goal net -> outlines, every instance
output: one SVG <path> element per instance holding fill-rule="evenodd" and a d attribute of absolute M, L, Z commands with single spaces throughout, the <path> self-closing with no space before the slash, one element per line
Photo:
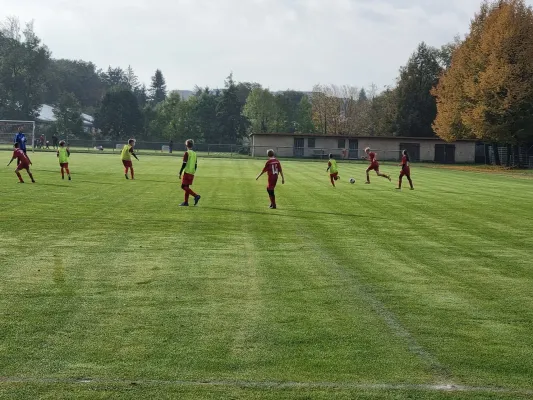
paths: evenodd
<path fill-rule="evenodd" d="M 12 149 L 12 148 L 16 134 L 19 132 L 19 128 L 21 128 L 26 137 L 26 145 L 28 149 L 34 149 L 35 139 L 35 121 L 24 121 L 4 120 L 0 120 L 0 149 Z"/>

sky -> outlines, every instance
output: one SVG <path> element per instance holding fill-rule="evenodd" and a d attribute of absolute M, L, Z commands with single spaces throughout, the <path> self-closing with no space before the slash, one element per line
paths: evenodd
<path fill-rule="evenodd" d="M 379 88 L 394 84 L 399 69 L 422 41 L 438 47 L 467 32 L 470 21 L 479 8 L 481 0 L 89 0 L 0 0 L 2 15 L 19 17 L 22 22 L 33 20 L 36 33 L 50 49 L 54 58 L 80 59 L 93 62 L 100 68 L 131 65 L 142 82 L 149 84 L 150 78 L 158 67 L 166 78 L 167 89 L 192 89 L 196 86 L 223 87 L 225 77 L 232 71 L 236 81 L 257 82 L 273 90 L 311 90 L 315 84 L 351 85 L 364 88 L 374 83 Z"/>

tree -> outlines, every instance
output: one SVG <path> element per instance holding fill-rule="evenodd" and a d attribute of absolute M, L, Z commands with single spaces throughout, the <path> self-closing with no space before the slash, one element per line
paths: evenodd
<path fill-rule="evenodd" d="M 287 90 L 275 95 L 276 100 L 278 107 L 279 113 L 277 117 L 278 121 L 278 125 L 277 130 L 281 132 L 286 132 L 293 133 L 297 130 L 298 120 L 298 109 L 301 99 L 305 96 L 303 92 Z"/>
<path fill-rule="evenodd" d="M 130 90 L 135 93 L 135 92 L 138 88 L 140 84 L 138 78 L 135 73 L 131 65 L 129 65 L 125 72 L 125 83 Z"/>
<path fill-rule="evenodd" d="M 43 95 L 45 91 L 45 73 L 50 61 L 50 53 L 47 47 L 43 45 L 33 30 L 33 23 L 27 23 L 21 35 L 19 21 L 15 18 L 11 18 L 0 28 L 0 112 L 3 118 L 10 119 L 34 119 L 37 115 L 42 103 Z"/>
<path fill-rule="evenodd" d="M 237 86 L 233 80 L 233 76 L 231 73 L 225 81 L 225 87 L 222 92 L 216 108 L 218 122 L 220 127 L 219 131 L 218 142 L 219 144 L 226 143 L 235 143 L 245 136 L 247 124 L 246 119 L 242 114 L 243 105 L 239 100 L 237 94 Z"/>
<path fill-rule="evenodd" d="M 359 93 L 358 102 L 364 102 L 368 101 L 368 98 L 366 92 L 364 88 L 362 88 Z"/>
<path fill-rule="evenodd" d="M 126 139 L 134 136 L 142 132 L 143 124 L 143 118 L 135 95 L 129 90 L 121 88 L 114 88 L 106 93 L 95 116 L 95 127 L 102 130 L 106 136 L 116 139 Z"/>
<path fill-rule="evenodd" d="M 336 135 L 340 134 L 341 120 L 343 117 L 341 114 L 341 106 L 342 102 L 337 87 L 333 86 L 315 85 L 313 89 L 313 93 L 311 97 L 313 123 L 319 133 L 327 135 Z"/>
<path fill-rule="evenodd" d="M 157 69 L 152 79 L 151 85 L 150 92 L 151 101 L 155 104 L 157 104 L 165 100 L 167 95 L 166 84 L 164 77 L 161 70 Z"/>
<path fill-rule="evenodd" d="M 250 122 L 250 133 L 270 133 L 278 131 L 279 124 L 280 120 L 279 115 L 281 111 L 274 95 L 268 89 L 258 88 L 254 88 L 251 92 L 247 99 L 246 103 L 244 107 L 243 114 Z"/>
<path fill-rule="evenodd" d="M 217 117 L 217 105 L 220 99 L 220 93 L 217 91 L 211 92 L 209 88 L 205 88 L 198 91 L 196 95 L 195 112 L 195 116 L 199 138 L 205 143 L 216 143 L 220 134 L 220 126 Z"/>
<path fill-rule="evenodd" d="M 471 24 L 469 34 L 454 53 L 451 66 L 443 75 L 433 93 L 437 99 L 438 113 L 434 123 L 435 132 L 445 140 L 454 140 L 466 137 L 479 139 L 494 144 L 494 153 L 497 165 L 499 163 L 497 143 L 516 145 L 530 141 L 533 124 L 533 64 L 530 59 L 533 52 L 533 10 L 521 0 L 501 0 L 490 2 L 484 2 Z"/>
<path fill-rule="evenodd" d="M 54 104 L 58 102 L 60 97 L 63 93 L 72 93 L 78 100 L 83 110 L 88 113 L 92 114 L 100 101 L 106 90 L 107 85 L 93 63 L 79 60 L 78 61 L 72 60 L 60 59 L 51 61 L 46 73 L 46 91 L 44 95 L 44 102 L 48 104 Z"/>
<path fill-rule="evenodd" d="M 237 95 L 238 99 L 241 104 L 245 104 L 248 97 L 252 90 L 256 88 L 260 88 L 262 87 L 259 83 L 253 82 L 240 82 L 236 85 L 237 87 Z"/>
<path fill-rule="evenodd" d="M 436 115 L 436 103 L 435 99 L 431 94 L 431 90 L 438 82 L 442 69 L 438 61 L 438 50 L 429 46 L 424 43 L 421 43 L 408 61 L 407 65 L 401 68 L 397 89 L 397 102 L 398 108 L 396 126 L 397 124 L 397 135 L 402 136 L 432 137 L 436 135 L 431 127 Z"/>
<path fill-rule="evenodd" d="M 83 132 L 83 122 L 81 114 L 81 107 L 79 102 L 73 93 L 62 93 L 54 106 L 53 111 L 56 119 L 55 126 L 55 130 L 59 135 L 73 136 L 75 137 L 79 135 Z"/>
<path fill-rule="evenodd" d="M 304 95 L 301 99 L 298 105 L 296 123 L 296 132 L 307 133 L 315 133 L 316 131 L 315 127 L 313 123 L 313 114 L 312 105 L 308 96 Z"/>
<path fill-rule="evenodd" d="M 102 78 L 106 83 L 108 87 L 113 88 L 129 89 L 129 87 L 125 71 L 119 67 L 113 68 L 109 65 L 107 72 L 102 74 Z"/>

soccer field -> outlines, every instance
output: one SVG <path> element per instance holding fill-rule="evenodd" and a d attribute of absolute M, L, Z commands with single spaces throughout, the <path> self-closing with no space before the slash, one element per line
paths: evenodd
<path fill-rule="evenodd" d="M 61 180 L 55 153 L 36 153 L 32 158 L 36 184 L 18 185 L 13 166 L 0 168 L 0 398 L 27 399 L 172 399 L 524 399 L 533 397 L 533 175 L 484 173 L 412 166 L 415 191 L 395 191 L 398 166 L 384 165 L 382 171 L 393 175 L 393 184 L 372 174 L 372 185 L 364 185 L 364 164 L 339 164 L 341 179 L 336 190 L 330 186 L 325 162 L 282 161 L 287 184 L 276 187 L 278 210 L 269 210 L 265 176 L 258 183 L 254 180 L 266 160 L 200 159 L 194 190 L 203 196 L 198 207 L 178 208 L 184 197 L 177 178 L 181 160 L 171 157 L 143 156 L 135 165 L 136 181 L 125 181 L 119 155 L 71 154 L 72 182 Z M 11 153 L 0 152 L 7 165 Z M 347 182 L 352 176 L 358 180 L 354 186 Z"/>

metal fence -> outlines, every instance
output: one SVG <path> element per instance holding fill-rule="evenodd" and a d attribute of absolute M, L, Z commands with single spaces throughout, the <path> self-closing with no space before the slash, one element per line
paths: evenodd
<path fill-rule="evenodd" d="M 497 146 L 497 150 L 501 165 L 511 167 L 518 167 L 533 168 L 533 145 L 531 146 L 521 146 L 517 147 L 513 146 Z M 495 165 L 495 155 L 494 148 L 492 145 L 481 143 L 477 143 L 476 148 L 475 162 L 478 164 L 486 164 Z"/>

